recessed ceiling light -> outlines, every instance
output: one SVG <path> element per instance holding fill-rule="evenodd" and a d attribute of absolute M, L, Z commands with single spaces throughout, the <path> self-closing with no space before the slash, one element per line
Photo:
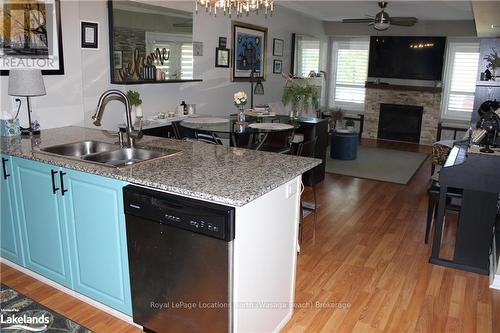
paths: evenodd
<path fill-rule="evenodd" d="M 498 28 L 500 28 L 500 24 L 492 24 L 490 27 L 493 29 Z"/>

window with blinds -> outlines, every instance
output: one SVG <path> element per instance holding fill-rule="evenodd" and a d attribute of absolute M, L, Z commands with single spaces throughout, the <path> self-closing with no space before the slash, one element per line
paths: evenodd
<path fill-rule="evenodd" d="M 362 109 L 365 98 L 365 81 L 367 80 L 368 66 L 369 44 L 369 40 L 357 40 L 355 41 L 350 41 L 332 42 L 332 56 L 333 72 L 331 85 L 332 89 L 330 96 L 330 105 L 339 107 L 352 107 L 356 109 Z"/>
<path fill-rule="evenodd" d="M 192 42 L 155 42 L 152 46 L 152 53 L 158 48 L 161 50 L 164 48 L 171 53 L 169 59 L 160 64 L 159 62 L 155 62 L 156 68 L 164 71 L 167 78 L 170 79 L 193 79 L 193 47 Z"/>
<path fill-rule="evenodd" d="M 181 47 L 181 78 L 184 79 L 193 79 L 193 44 L 191 43 L 183 43 Z"/>
<path fill-rule="evenodd" d="M 320 41 L 316 40 L 300 40 L 299 43 L 300 56 L 299 65 L 300 66 L 299 71 L 301 77 L 308 77 L 311 71 L 318 72 L 320 67 Z"/>
<path fill-rule="evenodd" d="M 451 43 L 448 45 L 447 60 L 447 64 L 445 68 L 444 92 L 442 109 L 444 118 L 460 119 L 470 119 L 471 112 L 473 111 L 474 100 L 479 58 L 479 43 Z"/>

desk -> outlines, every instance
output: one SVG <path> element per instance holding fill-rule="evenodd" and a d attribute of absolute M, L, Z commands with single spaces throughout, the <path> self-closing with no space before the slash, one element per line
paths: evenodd
<path fill-rule="evenodd" d="M 440 186 L 440 195 L 437 215 L 435 221 L 435 231 L 431 256 L 429 260 L 431 263 L 487 275 L 489 274 L 489 256 L 497 214 L 498 196 L 500 192 L 500 177 L 498 173 L 498 166 L 500 162 L 500 157 L 492 154 L 482 154 L 474 153 L 474 147 L 469 147 L 468 143 L 464 142 L 453 147 L 445 164 L 441 170 L 439 178 Z M 447 259 L 440 257 L 440 252 L 443 229 L 448 188 L 462 189 L 463 191 L 460 219 L 457 230 L 453 259 Z"/>

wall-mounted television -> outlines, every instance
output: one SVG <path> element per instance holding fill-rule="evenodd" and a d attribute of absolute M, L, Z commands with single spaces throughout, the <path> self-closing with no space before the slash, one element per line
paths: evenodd
<path fill-rule="evenodd" d="M 390 78 L 420 80 L 429 80 L 438 81 L 442 80 L 442 76 L 446 41 L 446 37 L 390 36 L 371 36 L 370 41 L 369 65 L 368 76 L 375 78 Z"/>

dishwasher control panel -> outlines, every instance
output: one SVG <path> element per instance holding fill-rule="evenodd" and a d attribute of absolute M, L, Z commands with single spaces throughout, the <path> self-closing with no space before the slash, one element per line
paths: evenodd
<path fill-rule="evenodd" d="M 234 238 L 234 208 L 230 207 L 172 195 L 167 193 L 151 190 L 131 185 L 124 187 L 124 196 L 125 214 L 133 215 L 139 217 L 159 223 L 187 230 L 223 240 L 230 241 Z"/>
<path fill-rule="evenodd" d="M 162 207 L 157 207 L 160 215 L 160 222 L 162 223 L 180 227 L 192 231 L 212 236 L 223 239 L 225 235 L 226 230 L 224 218 L 217 216 L 203 216 L 203 214 L 193 215 L 188 213 L 176 212 L 171 209 L 170 210 Z"/>

